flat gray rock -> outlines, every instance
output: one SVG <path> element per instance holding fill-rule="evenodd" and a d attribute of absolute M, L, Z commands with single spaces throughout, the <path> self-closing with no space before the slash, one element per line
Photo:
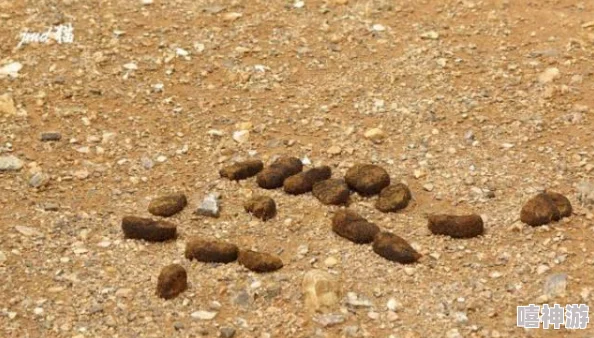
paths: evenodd
<path fill-rule="evenodd" d="M 20 170 L 23 166 L 24 165 L 23 161 L 12 155 L 7 155 L 9 156 L 0 156 L 0 171 L 16 171 Z"/>

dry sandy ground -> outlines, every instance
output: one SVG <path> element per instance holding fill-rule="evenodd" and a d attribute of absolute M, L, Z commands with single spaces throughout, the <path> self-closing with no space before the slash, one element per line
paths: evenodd
<path fill-rule="evenodd" d="M 234 332 L 240 337 L 593 337 L 592 322 L 587 330 L 526 330 L 516 327 L 516 305 L 584 303 L 593 306 L 593 208 L 578 199 L 578 185 L 594 176 L 594 23 L 594 2 L 566 0 L 422 0 L 235 1 L 159 0 L 144 6 L 140 0 L 0 0 L 0 67 L 17 61 L 23 65 L 17 76 L 0 78 L 0 93 L 12 96 L 16 110 L 0 114 L 0 156 L 13 155 L 25 163 L 21 170 L 0 172 L 0 337 L 216 337 Z M 374 208 L 375 199 L 353 195 L 350 207 L 385 229 L 401 235 L 424 255 L 418 263 L 406 267 L 377 256 L 368 245 L 355 245 L 330 232 L 330 219 L 337 207 L 326 207 L 309 194 L 297 197 L 258 188 L 253 178 L 237 183 L 219 178 L 218 169 L 238 159 L 257 158 L 268 164 L 275 155 L 293 155 L 333 167 L 333 177 L 341 177 L 355 162 L 375 163 L 387 169 L 393 181 L 409 184 L 415 202 L 400 213 L 384 214 Z M 258 275 L 236 264 L 219 265 L 190 262 L 183 255 L 186 239 L 195 235 L 232 241 L 241 247 L 279 254 L 286 266 L 276 272 Z M 178 225 L 178 240 L 156 244 L 124 239 L 119 223 L 124 215 L 148 216 L 147 205 L 155 196 L 176 191 L 187 193 L 190 206 L 170 220 Z M 334 310 L 345 321 L 325 328 L 305 311 L 301 289 L 302 274 L 317 267 L 338 277 L 343 294 L 352 292 L 370 301 L 357 308 L 342 300 Z M 574 216 L 548 226 L 533 228 L 519 222 L 519 209 L 531 196 L 545 188 L 566 194 L 574 205 Z M 458 240 L 429 234 L 425 215 L 432 212 L 479 213 L 485 221 L 486 235 L 474 239 Z M 188 269 L 189 290 L 166 302 L 154 294 L 160 268 L 175 262 Z M 73 44 L 35 43 L 16 49 L 21 31 L 41 32 L 61 23 L 73 23 Z M 276 199 L 279 211 L 275 218 L 265 223 L 246 214 L 241 205 L 251 193 L 264 193 Z M 215 219 L 192 214 L 204 196 L 211 192 L 221 193 L 222 217 Z M 567 273 L 566 294 L 545 297 L 544 282 L 554 273 Z M 59 131 L 61 141 L 41 142 L 40 132 Z M 381 128 L 384 138 L 375 142 L 363 135 L 370 128 Z M 231 135 L 238 130 L 249 130 L 248 140 L 235 141 Z M 217 313 L 212 320 L 195 319 L 197 310 Z"/>

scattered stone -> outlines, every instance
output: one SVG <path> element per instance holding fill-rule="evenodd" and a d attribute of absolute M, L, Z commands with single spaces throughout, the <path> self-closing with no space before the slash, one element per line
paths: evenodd
<path fill-rule="evenodd" d="M 378 128 L 374 128 L 367 130 L 364 134 L 365 138 L 369 139 L 373 142 L 378 144 L 382 142 L 385 138 L 385 134 L 382 129 Z"/>
<path fill-rule="evenodd" d="M 133 290 L 130 288 L 120 288 L 115 292 L 115 296 L 119 298 L 126 298 L 130 299 L 133 298 Z"/>
<path fill-rule="evenodd" d="M 391 185 L 385 188 L 381 191 L 378 199 L 376 203 L 376 208 L 383 212 L 394 212 L 406 208 L 412 197 L 412 195 L 409 189 L 406 185 L 400 183 L 395 185 Z"/>
<path fill-rule="evenodd" d="M 147 170 L 153 169 L 154 163 L 150 158 L 146 157 L 142 157 L 140 160 L 143 167 Z"/>
<path fill-rule="evenodd" d="M 260 187 L 266 189 L 274 189 L 282 187 L 286 178 L 300 173 L 303 169 L 303 164 L 300 159 L 293 157 L 281 157 L 271 165 L 260 172 L 257 176 L 257 182 Z"/>
<path fill-rule="evenodd" d="M 330 327 L 339 324 L 343 323 L 345 320 L 345 316 L 341 314 L 337 313 L 338 314 L 323 314 L 317 315 L 313 317 L 313 320 L 321 325 L 321 326 L 326 327 Z"/>
<path fill-rule="evenodd" d="M 373 242 L 373 251 L 379 255 L 391 261 L 407 264 L 416 262 L 421 256 L 417 251 L 413 249 L 407 241 L 397 235 L 387 232 L 381 232 L 376 235 Z"/>
<path fill-rule="evenodd" d="M 228 12 L 223 14 L 223 20 L 226 21 L 234 21 L 242 17 L 243 15 L 242 13 L 234 12 Z"/>
<path fill-rule="evenodd" d="M 333 156 L 341 154 L 342 150 L 339 146 L 333 145 L 335 146 L 332 146 L 326 150 L 327 154 Z"/>
<path fill-rule="evenodd" d="M 439 33 L 435 31 L 430 31 L 422 33 L 420 37 L 423 39 L 436 40 L 439 38 Z"/>
<path fill-rule="evenodd" d="M 211 193 L 206 196 L 202 202 L 199 207 L 195 212 L 196 214 L 204 216 L 218 218 L 220 214 L 219 200 L 216 195 Z"/>
<path fill-rule="evenodd" d="M 289 177 L 285 180 L 283 184 L 285 192 L 294 195 L 303 194 L 312 191 L 314 184 L 328 179 L 331 177 L 331 168 L 328 166 L 322 166 L 320 167 L 313 168 L 295 175 Z"/>
<path fill-rule="evenodd" d="M 39 230 L 26 226 L 22 226 L 18 225 L 14 227 L 16 228 L 15 229 L 21 234 L 28 237 L 37 236 L 37 237 L 42 236 L 42 233 L 38 231 Z"/>
<path fill-rule="evenodd" d="M 0 156 L 0 172 L 3 171 L 18 171 L 22 168 L 24 164 L 23 161 L 12 155 L 7 155 L 9 156 Z"/>
<path fill-rule="evenodd" d="M 240 131 L 235 131 L 232 136 L 233 140 L 240 144 L 247 142 L 249 139 L 250 131 L 248 130 L 238 130 Z"/>
<path fill-rule="evenodd" d="M 340 262 L 334 257 L 329 257 L 324 260 L 324 264 L 328 267 L 330 267 L 330 268 L 335 266 Z"/>
<path fill-rule="evenodd" d="M 214 319 L 217 315 L 218 314 L 217 312 L 205 311 L 196 311 L 192 313 L 191 314 L 190 316 L 195 319 L 204 320 L 210 320 Z"/>
<path fill-rule="evenodd" d="M 133 239 L 141 239 L 152 242 L 159 242 L 176 238 L 177 231 L 176 225 L 165 221 L 155 221 L 150 219 L 133 216 L 127 216 L 123 218 L 121 226 L 126 238 Z"/>
<path fill-rule="evenodd" d="M 41 172 L 37 172 L 33 174 L 29 180 L 29 186 L 33 188 L 39 188 L 44 186 L 48 184 L 49 180 L 49 177 Z"/>
<path fill-rule="evenodd" d="M 221 338 L 232 338 L 235 336 L 236 332 L 236 331 L 234 328 L 230 327 L 222 327 L 220 330 L 220 334 Z"/>
<path fill-rule="evenodd" d="M 40 140 L 44 142 L 53 141 L 57 141 L 61 140 L 62 136 L 61 133 L 53 131 L 51 132 L 45 132 L 41 133 L 40 138 Z"/>
<path fill-rule="evenodd" d="M 344 180 L 338 179 L 328 179 L 320 182 L 314 183 L 312 190 L 312 194 L 321 202 L 326 205 L 342 205 L 347 204 L 350 196 L 350 191 L 347 185 Z"/>
<path fill-rule="evenodd" d="M 0 78 L 10 77 L 11 78 L 16 78 L 19 76 L 19 72 L 22 68 L 23 66 L 24 65 L 19 62 L 11 62 L 0 67 Z"/>
<path fill-rule="evenodd" d="M 372 26 L 372 30 L 377 31 L 375 32 L 380 32 L 385 31 L 386 28 L 383 25 L 379 24 L 375 24 Z"/>
<path fill-rule="evenodd" d="M 483 221 L 480 215 L 474 214 L 458 216 L 456 215 L 434 214 L 428 216 L 428 225 L 429 229 L 433 234 L 440 235 L 446 235 L 455 238 L 471 238 L 483 234 L 484 230 L 484 226 Z"/>
<path fill-rule="evenodd" d="M 270 272 L 278 270 L 283 267 L 283 262 L 278 256 L 266 253 L 262 253 L 249 250 L 242 250 L 239 254 L 238 262 L 249 270 L 260 273 Z"/>
<path fill-rule="evenodd" d="M 389 311 L 395 312 L 400 308 L 399 304 L 397 300 L 393 298 L 390 298 L 387 303 L 387 307 Z"/>
<path fill-rule="evenodd" d="M 525 223 L 532 226 L 538 226 L 547 224 L 553 221 L 558 221 L 560 218 L 559 210 L 554 202 L 548 194 L 544 193 L 540 193 L 525 203 L 521 210 L 520 216 L 520 220 Z"/>
<path fill-rule="evenodd" d="M 547 68 L 546 70 L 538 75 L 538 80 L 541 84 L 545 84 L 551 82 L 560 76 L 560 72 L 558 68 Z"/>
<path fill-rule="evenodd" d="M 366 297 L 360 296 L 353 292 L 348 292 L 346 297 L 346 301 L 347 305 L 348 305 L 355 308 L 368 308 L 373 306 L 373 303 L 368 299 Z"/>
<path fill-rule="evenodd" d="M 42 206 L 45 211 L 58 211 L 59 209 L 59 205 L 56 203 L 50 202 L 46 202 L 48 203 L 43 203 Z"/>
<path fill-rule="evenodd" d="M 11 95 L 7 93 L 0 95 L 0 115 L 5 114 L 9 116 L 12 116 L 17 114 L 17 110 L 14 103 L 13 99 Z"/>
<path fill-rule="evenodd" d="M 377 194 L 381 192 L 381 190 L 390 185 L 390 177 L 386 170 L 376 165 L 368 165 L 357 164 L 348 170 L 345 176 L 345 180 L 349 187 L 353 190 L 364 196 L 369 196 Z"/>
<path fill-rule="evenodd" d="M 174 298 L 187 289 L 187 274 L 185 269 L 181 265 L 177 264 L 172 264 L 163 268 L 160 273 L 158 278 L 157 287 L 157 293 L 158 297 L 165 299 L 170 299 Z"/>
<path fill-rule="evenodd" d="M 578 192 L 578 198 L 580 202 L 584 205 L 594 205 L 594 183 L 586 181 L 583 181 L 578 184 L 577 188 Z"/>
<path fill-rule="evenodd" d="M 366 220 L 356 213 L 349 210 L 339 210 L 334 216 L 332 220 L 332 229 L 336 234 L 353 242 L 359 244 L 371 243 L 378 232 L 380 231 L 378 226 Z"/>
<path fill-rule="evenodd" d="M 276 215 L 276 205 L 275 201 L 271 198 L 267 196 L 254 196 L 244 204 L 244 207 L 247 212 L 252 214 L 256 217 L 264 221 L 268 220 L 272 218 Z"/>
<path fill-rule="evenodd" d="M 309 270 L 304 276 L 302 283 L 302 291 L 304 295 L 304 301 L 306 309 L 311 312 L 324 312 L 334 310 L 338 304 L 341 296 L 341 292 L 339 284 L 337 280 L 333 275 L 321 270 Z"/>
<path fill-rule="evenodd" d="M 258 160 L 249 160 L 246 161 L 235 163 L 229 166 L 225 167 L 219 171 L 220 176 L 232 180 L 241 180 L 249 178 L 254 176 L 258 174 L 263 169 L 263 165 L 262 161 Z"/>
<path fill-rule="evenodd" d="M 151 214 L 158 216 L 169 217 L 181 211 L 186 207 L 187 203 L 187 199 L 185 195 L 181 193 L 175 193 L 155 198 L 149 203 L 148 210 Z"/>
<path fill-rule="evenodd" d="M 571 215 L 573 211 L 571 203 L 568 198 L 563 195 L 559 193 L 553 192 L 546 192 L 546 193 L 551 199 L 559 211 L 560 218 L 568 217 L 571 216 Z"/>
<path fill-rule="evenodd" d="M 252 296 L 245 290 L 240 290 L 233 298 L 233 304 L 242 307 L 246 308 L 249 307 L 253 300 Z"/>
<path fill-rule="evenodd" d="M 185 257 L 190 260 L 195 259 L 202 262 L 217 263 L 229 263 L 237 260 L 239 251 L 238 247 L 235 245 L 230 243 L 219 241 L 209 241 L 195 237 L 188 240 L 186 244 Z"/>
<path fill-rule="evenodd" d="M 544 288 L 544 294 L 551 299 L 558 296 L 565 296 L 567 285 L 567 279 L 568 275 L 565 273 L 557 273 L 548 276 L 545 281 Z"/>

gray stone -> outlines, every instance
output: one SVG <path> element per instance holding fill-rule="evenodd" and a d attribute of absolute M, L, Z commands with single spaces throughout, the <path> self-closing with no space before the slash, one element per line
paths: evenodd
<path fill-rule="evenodd" d="M 544 294 L 550 298 L 558 296 L 564 296 L 567 286 L 567 279 L 568 275 L 565 273 L 557 273 L 548 276 L 545 281 L 544 288 Z"/>
<path fill-rule="evenodd" d="M 223 338 L 231 338 L 235 336 L 236 331 L 234 328 L 230 327 L 222 327 L 220 330 L 220 336 Z"/>
<path fill-rule="evenodd" d="M 61 140 L 62 136 L 59 132 L 52 131 L 50 132 L 45 132 L 41 133 L 40 137 L 41 141 L 45 142 L 50 141 L 57 141 Z"/>
<path fill-rule="evenodd" d="M 154 167 L 154 163 L 150 158 L 146 157 L 142 157 L 140 161 L 141 161 L 142 166 L 147 170 L 148 170 Z"/>
<path fill-rule="evenodd" d="M 206 196 L 195 213 L 201 215 L 211 217 L 218 218 L 220 213 L 219 201 L 216 195 L 211 193 Z"/>
<path fill-rule="evenodd" d="M 33 188 L 38 188 L 44 186 L 48 181 L 48 177 L 41 172 L 36 172 L 38 173 L 33 174 L 30 179 L 29 181 L 29 185 Z"/>
<path fill-rule="evenodd" d="M 328 327 L 336 325 L 344 322 L 346 320 L 345 319 L 344 315 L 340 314 L 324 314 L 320 315 L 314 316 L 313 320 L 324 327 Z"/>
<path fill-rule="evenodd" d="M 346 301 L 347 305 L 357 308 L 373 307 L 373 304 L 371 301 L 364 297 L 360 296 L 353 292 L 348 292 L 347 294 Z"/>
<path fill-rule="evenodd" d="M 0 171 L 16 171 L 20 170 L 23 166 L 24 165 L 23 161 L 12 155 L 7 155 L 9 156 L 0 156 Z"/>
<path fill-rule="evenodd" d="M 252 298 L 248 292 L 244 290 L 240 290 L 234 297 L 233 300 L 233 304 L 237 306 L 246 307 L 250 306 L 251 302 L 252 302 Z"/>

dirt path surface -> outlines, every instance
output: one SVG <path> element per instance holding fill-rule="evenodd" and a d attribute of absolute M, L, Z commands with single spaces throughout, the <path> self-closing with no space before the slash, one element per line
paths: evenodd
<path fill-rule="evenodd" d="M 0 337 L 594 337 L 591 322 L 586 330 L 525 329 L 516 327 L 516 306 L 532 304 L 594 304 L 594 193 L 583 182 L 594 182 L 594 4 L 588 1 L 438 0 L 218 1 L 190 0 L 0 0 L 0 160 L 13 162 L 13 169 L 0 172 Z M 254 158 L 269 164 L 281 154 L 332 167 L 332 177 L 341 178 L 355 163 L 373 163 L 387 169 L 392 181 L 409 185 L 414 201 L 399 213 L 382 213 L 375 208 L 376 197 L 351 196 L 350 208 L 385 230 L 401 235 L 423 256 L 416 264 L 402 265 L 380 257 L 367 245 L 357 245 L 331 233 L 331 216 L 342 207 L 321 205 L 310 193 L 292 197 L 281 190 L 261 190 L 253 178 L 237 182 L 220 178 L 218 170 L 236 161 Z M 146 210 L 151 199 L 172 192 L 186 193 L 189 206 L 167 220 L 178 225 L 178 240 L 156 244 L 124 238 L 120 224 L 124 215 L 152 217 Z M 193 236 L 224 240 L 243 248 L 277 254 L 285 266 L 276 272 L 257 274 L 237 264 L 205 264 L 184 258 L 185 241 Z M 574 215 L 544 227 L 530 227 L 519 220 L 521 205 L 544 188 L 565 194 L 573 204 Z M 311 314 L 303 304 L 303 274 L 312 269 L 324 270 L 337 278 L 341 301 L 326 313 Z M 481 214 L 486 233 L 478 238 L 458 239 L 432 235 L 426 226 L 428 213 Z M 162 300 L 155 293 L 159 271 L 173 262 L 186 268 L 189 288 L 173 300 Z M 44 32 L 61 24 L 73 26 L 73 43 L 28 43 L 16 48 L 23 32 Z M 274 198 L 278 215 L 264 223 L 244 211 L 243 202 L 256 193 Z M 221 217 L 212 218 L 192 213 L 208 193 L 220 193 Z M 551 293 L 544 284 L 559 273 L 568 275 L 560 293 Z M 59 132 L 60 140 L 42 141 L 41 133 Z M 2 67 L 23 67 L 11 73 Z"/>

